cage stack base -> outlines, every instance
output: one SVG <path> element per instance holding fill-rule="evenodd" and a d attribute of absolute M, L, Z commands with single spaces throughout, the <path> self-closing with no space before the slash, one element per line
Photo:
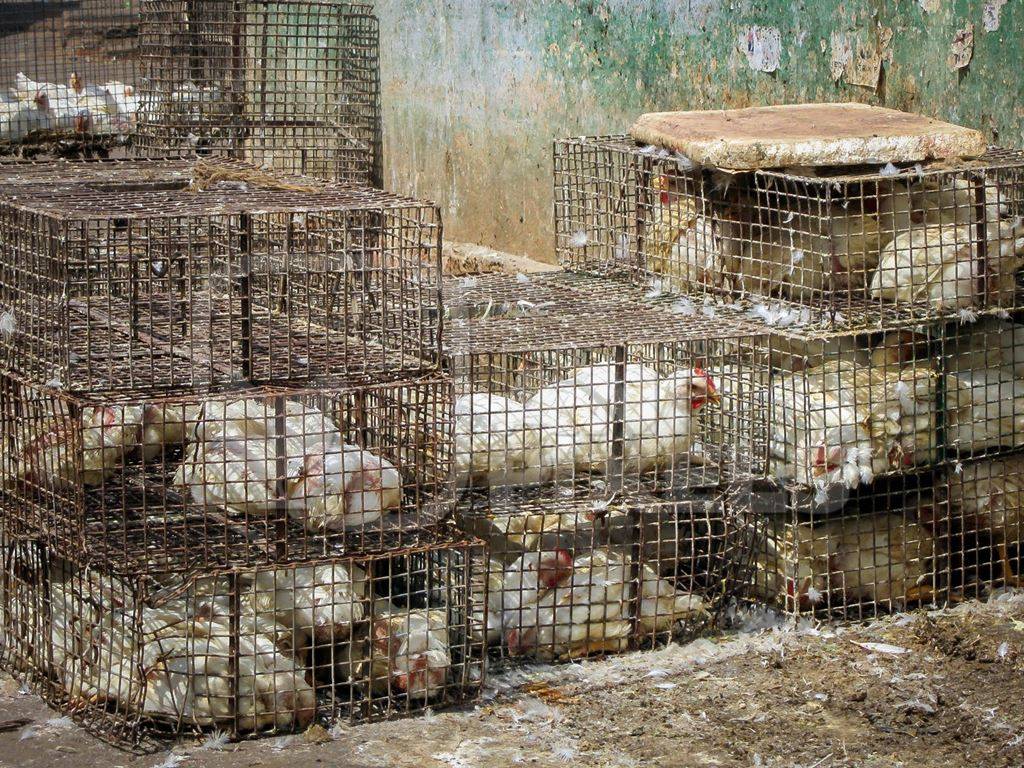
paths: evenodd
<path fill-rule="evenodd" d="M 479 695 L 484 679 L 483 655 L 474 623 L 481 544 L 468 539 L 439 535 L 410 548 L 259 568 L 196 572 L 171 570 L 123 578 L 95 564 L 60 558 L 41 542 L 9 536 L 3 539 L 3 613 L 6 666 L 30 683 L 54 709 L 70 716 L 97 735 L 126 747 L 166 744 L 172 736 L 216 730 L 234 739 L 305 731 L 312 723 L 364 722 L 408 715 L 428 708 L 467 704 Z"/>

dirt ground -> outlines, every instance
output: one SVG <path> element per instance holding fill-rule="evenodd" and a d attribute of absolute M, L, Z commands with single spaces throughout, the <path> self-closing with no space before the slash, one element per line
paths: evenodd
<path fill-rule="evenodd" d="M 780 625 L 763 617 L 747 618 L 745 630 L 662 650 L 575 665 L 529 669 L 492 677 L 487 700 L 471 710 L 355 727 L 337 726 L 318 741 L 302 735 L 233 744 L 182 742 L 169 751 L 140 756 L 117 751 L 86 736 L 6 677 L 0 683 L 2 719 L 27 718 L 31 724 L 0 734 L 0 765 L 33 767 L 204 766 L 281 768 L 292 765 L 370 766 L 475 768 L 519 764 L 538 766 L 717 766 L 827 768 L 834 766 L 879 767 L 1024 766 L 1024 593 L 1003 593 L 985 604 L 969 603 L 948 610 L 892 616 L 868 625 L 846 628 Z"/>

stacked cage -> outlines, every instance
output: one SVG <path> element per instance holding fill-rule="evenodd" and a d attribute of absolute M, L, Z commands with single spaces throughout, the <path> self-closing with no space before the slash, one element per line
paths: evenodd
<path fill-rule="evenodd" d="M 136 139 L 143 153 L 162 155 L 221 155 L 281 171 L 358 184 L 380 184 L 379 30 L 371 6 L 328 0 L 260 0 L 240 3 L 233 0 L 142 0 L 141 51 L 146 88 Z"/>
<path fill-rule="evenodd" d="M 815 613 L 846 619 L 958 598 L 1016 579 L 1019 516 L 1014 505 L 1013 459 L 1019 449 L 1024 386 L 1017 363 L 1019 272 L 1024 263 L 1024 153 L 994 148 L 975 158 L 851 166 L 787 167 L 740 171 L 698 165 L 680 153 L 621 136 L 565 140 L 555 145 L 557 243 L 561 261 L 575 271 L 612 275 L 648 288 L 671 314 L 734 311 L 763 327 L 768 371 L 761 398 L 766 442 L 764 470 L 732 488 L 727 504 L 752 511 L 767 529 L 756 560 L 753 595 L 792 613 Z"/>
<path fill-rule="evenodd" d="M 246 161 L 261 167 L 340 182 L 379 186 L 381 179 L 381 145 L 378 24 L 370 6 L 332 0 L 283 0 L 248 2 L 173 0 L 104 0 L 0 3 L 0 82 L 8 94 L 0 100 L 0 157 L 178 157 L 215 156 Z"/>
<path fill-rule="evenodd" d="M 4 165 L 11 186 L 0 206 L 0 348 L 3 358 L 0 392 L 5 660 L 37 684 L 49 700 L 104 735 L 129 742 L 155 732 L 216 728 L 234 735 L 302 730 L 314 721 L 379 717 L 470 700 L 482 686 L 482 632 L 476 625 L 486 593 L 482 545 L 452 529 L 452 382 L 440 367 L 440 221 L 436 206 L 367 189 L 276 177 L 239 162 L 110 161 Z"/>
<path fill-rule="evenodd" d="M 765 366 L 755 336 L 741 323 L 672 317 L 651 308 L 643 292 L 606 280 L 556 274 L 513 277 L 489 275 L 451 280 L 447 293 L 446 353 L 455 381 L 455 474 L 459 525 L 490 545 L 486 569 L 489 594 L 480 622 L 493 658 L 555 661 L 610 653 L 686 637 L 715 625 L 741 583 L 752 532 L 744 519 L 730 516 L 723 502 L 726 489 L 765 449 L 755 423 Z"/>

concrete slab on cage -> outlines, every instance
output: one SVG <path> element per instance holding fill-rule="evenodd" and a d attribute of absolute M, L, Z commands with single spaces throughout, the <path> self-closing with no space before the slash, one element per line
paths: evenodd
<path fill-rule="evenodd" d="M 857 103 L 783 105 L 729 110 L 651 113 L 641 116 L 630 130 L 636 141 L 679 151 L 697 164 L 732 170 L 751 170 L 792 166 L 840 166 L 876 163 L 911 163 L 937 159 L 977 157 L 985 152 L 988 145 L 980 132 L 919 115 Z"/>

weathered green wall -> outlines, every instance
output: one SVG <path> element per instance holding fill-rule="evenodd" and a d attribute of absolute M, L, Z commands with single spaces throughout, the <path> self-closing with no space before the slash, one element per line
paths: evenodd
<path fill-rule="evenodd" d="M 1001 9 L 998 30 L 986 31 L 983 26 L 984 1 L 950 0 L 815 0 L 634 0 L 377 0 L 381 26 L 386 185 L 393 190 L 433 198 L 445 208 L 447 236 L 552 259 L 550 147 L 554 137 L 626 130 L 636 114 L 657 109 L 728 107 L 783 102 L 857 100 L 911 110 L 981 128 L 1003 145 L 1024 147 L 1024 0 L 1009 0 Z M 851 48 L 883 55 L 882 74 L 875 90 L 832 78 L 833 34 L 849 40 Z M 751 24 L 778 27 L 781 37 L 781 65 L 771 74 L 751 70 L 738 42 Z M 969 22 L 974 24 L 974 56 L 966 69 L 952 70 L 947 60 L 955 34 Z"/>

